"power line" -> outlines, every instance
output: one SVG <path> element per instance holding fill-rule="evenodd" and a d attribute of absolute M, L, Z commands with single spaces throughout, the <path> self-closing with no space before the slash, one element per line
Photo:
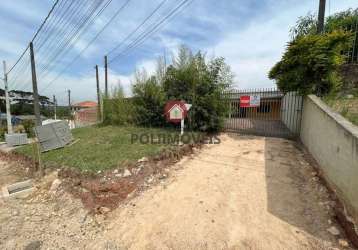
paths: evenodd
<path fill-rule="evenodd" d="M 153 34 L 168 20 L 174 15 L 178 13 L 182 8 L 182 7 L 190 1 L 193 1 L 191 0 L 183 0 L 180 4 L 175 7 L 171 12 L 155 24 L 154 25 L 149 31 L 142 32 L 138 37 L 123 50 L 108 62 L 113 62 L 121 56 L 133 49 L 139 46 L 145 42 L 146 38 L 150 37 Z"/>
<path fill-rule="evenodd" d="M 63 44 L 63 41 L 59 40 L 59 36 L 63 35 L 66 39 L 68 37 L 65 35 L 69 33 L 65 31 L 70 24 L 72 19 L 73 21 L 73 17 L 79 15 L 78 10 L 83 9 L 81 3 L 76 5 L 71 5 L 76 1 L 71 1 L 67 8 L 66 7 L 67 2 L 61 1 L 57 8 L 61 11 L 58 11 L 57 16 L 53 14 L 54 19 L 51 19 L 52 23 L 47 21 L 47 25 L 42 31 L 41 36 L 43 42 L 38 46 L 40 50 L 45 43 L 47 50 L 44 51 L 43 49 L 39 52 L 37 49 L 37 58 L 41 58 L 36 62 L 39 64 L 45 64 L 42 59 L 40 55 L 44 54 L 48 56 L 53 54 L 56 50 L 51 46 L 55 40 L 57 42 L 57 46 Z M 57 31 L 57 25 L 60 26 L 61 32 L 57 32 L 53 38 L 52 34 Z M 62 12 L 59 8 L 62 5 L 64 9 Z M 49 34 L 45 34 L 46 27 Z M 21 84 L 26 86 L 27 82 L 24 82 Z M 51 28 L 48 25 L 53 24 Z M 59 46 L 55 47 L 58 48 L 62 48 Z M 66 22 L 62 21 L 66 20 Z M 71 9 L 69 8 L 74 7 Z M 70 12 L 67 11 L 70 10 Z M 33 45 L 36 46 L 36 44 Z"/>
<path fill-rule="evenodd" d="M 57 16 L 54 17 L 53 22 L 50 27 L 50 22 L 48 26 L 48 28 L 44 33 L 48 32 L 48 35 L 43 38 L 45 39 L 42 39 L 41 44 L 39 40 L 37 45 L 36 48 L 37 52 L 40 52 L 42 48 L 45 44 L 49 45 L 49 41 L 45 38 L 51 37 L 53 33 L 57 32 L 56 28 L 58 26 L 62 26 L 64 20 L 69 20 L 68 15 L 68 11 L 71 10 L 72 5 L 76 2 L 72 1 L 71 1 L 69 5 L 66 7 L 68 0 L 65 2 L 64 2 L 62 14 L 61 11 L 60 11 Z M 59 33 L 58 31 L 56 34 L 58 38 L 59 37 Z M 70 16 L 71 14 L 73 12 L 70 12 Z M 67 18 L 66 16 L 67 13 Z"/>
<path fill-rule="evenodd" d="M 60 0 L 56 0 L 49 12 L 42 24 L 41 24 L 39 28 L 35 33 L 35 34 L 31 40 L 32 41 L 34 40 L 45 24 L 53 11 L 58 3 L 59 1 Z M 7 73 L 8 75 L 12 70 L 17 64 L 25 54 L 28 48 L 28 45 L 20 56 L 18 60 L 15 63 L 10 69 Z"/>
<path fill-rule="evenodd" d="M 31 41 L 32 42 L 33 42 L 43 27 L 49 18 L 51 14 L 56 6 L 58 4 L 59 0 L 56 0 L 54 4 L 48 14 L 43 22 L 40 26 L 38 30 L 36 32 L 34 36 Z"/>
<path fill-rule="evenodd" d="M 65 49 L 69 46 L 74 37 L 79 33 L 81 29 L 95 12 L 99 5 L 90 5 L 85 11 L 84 15 L 82 15 L 76 24 L 71 28 L 70 29 L 64 28 L 64 32 L 60 34 L 65 38 L 61 41 L 57 41 L 57 46 L 54 47 L 56 48 L 50 48 L 52 52 L 53 53 L 47 53 L 47 54 L 43 59 L 42 57 L 43 62 L 43 66 L 38 70 L 40 71 L 44 71 L 48 68 L 50 67 L 51 63 L 53 63 L 60 54 Z M 69 20 L 69 25 L 73 19 L 74 20 L 78 11 L 73 12 L 73 18 Z M 66 34 L 66 30 L 68 31 Z"/>
<path fill-rule="evenodd" d="M 132 0 L 127 0 L 107 22 L 91 41 L 87 44 L 85 48 L 83 48 L 80 52 L 69 64 L 65 66 L 61 72 L 52 80 L 41 90 L 44 91 L 50 86 L 67 70 L 92 44 L 99 36 L 109 25 L 118 15 L 129 3 Z"/>
<path fill-rule="evenodd" d="M 41 37 L 45 38 L 41 40 L 43 40 L 43 41 L 40 46 L 42 46 L 42 45 L 47 43 L 48 46 L 49 44 L 49 39 L 45 39 L 49 36 L 48 35 L 43 37 L 43 33 L 41 33 Z M 60 18 L 60 19 L 66 16 L 64 14 L 67 12 L 68 8 L 61 14 L 63 14 Z M 44 28 L 43 32 L 45 32 L 46 28 L 50 23 L 51 22 L 48 22 L 46 27 L 45 25 Z M 54 12 L 52 16 L 56 17 L 54 18 L 56 19 L 52 21 L 54 22 L 57 21 L 57 17 L 59 16 L 54 16 Z M 37 52 L 37 57 L 41 57 L 41 53 L 38 53 L 38 50 Z M 59 3 L 57 10 L 61 5 L 63 3 L 65 2 L 63 2 L 64 1 L 60 2 L 60 5 Z M 21 68 L 23 69 L 19 71 L 20 73 L 23 72 L 24 67 Z M 61 11 L 59 13 L 60 15 Z M 36 46 L 36 44 L 33 45 Z M 58 9 L 60 10 L 61 10 L 62 9 Z"/>
<path fill-rule="evenodd" d="M 81 26 L 81 28 L 84 27 L 81 31 L 81 29 L 78 29 L 76 33 L 69 39 L 68 40 L 62 48 L 52 60 L 56 58 L 60 53 L 65 53 L 66 55 L 71 47 L 68 46 L 77 42 L 82 35 L 83 34 L 87 31 L 90 26 L 99 15 L 103 12 L 105 8 L 107 8 L 111 1 L 113 0 L 109 0 L 96 14 L 95 16 L 92 16 L 93 12 Z M 46 75 L 51 71 L 47 69 L 50 67 L 43 67 L 43 72 L 46 70 L 47 70 L 47 74 L 43 74 Z M 56 66 L 54 65 L 53 65 L 52 68 Z"/>
<path fill-rule="evenodd" d="M 116 46 L 107 53 L 107 55 L 111 54 L 112 53 L 119 48 L 134 34 L 152 17 L 164 4 L 168 0 L 163 0 L 153 11 L 150 15 L 146 17 L 140 25 L 139 25 L 125 38 Z"/>

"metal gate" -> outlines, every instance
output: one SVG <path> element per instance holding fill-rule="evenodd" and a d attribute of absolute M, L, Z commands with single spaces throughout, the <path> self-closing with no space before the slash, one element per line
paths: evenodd
<path fill-rule="evenodd" d="M 290 138 L 294 138 L 298 136 L 300 131 L 301 117 L 303 102 L 303 98 L 295 92 L 291 92 L 284 94 L 280 91 L 276 89 L 262 89 L 258 90 L 236 90 L 226 93 L 226 100 L 228 100 L 229 106 L 229 113 L 225 123 L 225 127 L 226 131 L 236 132 L 244 134 L 251 134 L 263 136 Z"/>

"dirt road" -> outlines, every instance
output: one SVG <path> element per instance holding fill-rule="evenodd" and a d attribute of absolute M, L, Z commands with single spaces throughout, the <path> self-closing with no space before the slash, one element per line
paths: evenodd
<path fill-rule="evenodd" d="M 332 218 L 332 210 L 326 189 L 320 185 L 311 166 L 305 161 L 303 153 L 295 147 L 295 143 L 281 139 L 257 137 L 241 137 L 234 135 L 222 135 L 220 144 L 206 146 L 194 155 L 187 157 L 172 167 L 169 177 L 107 215 L 106 219 L 96 217 L 92 218 L 86 214 L 78 200 L 72 200 L 65 194 L 46 200 L 46 204 L 37 202 L 34 196 L 31 201 L 19 203 L 4 203 L 0 209 L 0 249 L 22 249 L 30 244 L 47 249 L 59 248 L 68 249 L 336 249 L 347 249 L 337 242 L 344 237 Z M 326 230 L 333 227 L 338 230 L 336 237 Z M 14 216 L 12 208 L 19 210 Z"/>
<path fill-rule="evenodd" d="M 116 211 L 112 215 L 110 229 L 105 236 L 125 249 L 316 249 L 325 249 L 337 246 L 337 239 L 326 231 L 330 226 L 330 209 L 325 188 L 319 185 L 312 173 L 312 169 L 304 159 L 302 154 L 292 142 L 280 139 L 268 139 L 257 137 L 242 137 L 223 135 L 221 144 L 209 146 L 191 159 L 185 159 L 177 165 L 183 168 L 171 178 L 166 185 L 157 186 L 136 199 L 130 205 Z"/>

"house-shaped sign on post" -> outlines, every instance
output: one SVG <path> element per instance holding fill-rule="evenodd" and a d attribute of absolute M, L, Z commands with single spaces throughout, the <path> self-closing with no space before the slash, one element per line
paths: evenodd
<path fill-rule="evenodd" d="M 168 101 L 165 106 L 165 108 L 164 110 L 167 121 L 173 123 L 181 123 L 182 119 L 183 121 L 187 115 L 188 110 L 184 101 L 172 100 L 174 101 Z"/>
<path fill-rule="evenodd" d="M 187 115 L 188 111 L 191 107 L 191 104 L 188 104 L 183 101 L 179 101 L 175 100 L 176 101 L 170 101 L 166 103 L 164 112 L 168 122 L 177 123 L 181 123 L 181 135 L 185 134 L 184 133 L 184 120 Z"/>

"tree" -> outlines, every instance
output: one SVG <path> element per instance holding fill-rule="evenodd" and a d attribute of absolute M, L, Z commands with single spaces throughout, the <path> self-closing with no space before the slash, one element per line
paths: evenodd
<path fill-rule="evenodd" d="M 135 114 L 135 118 L 136 124 L 146 126 L 160 126 L 164 124 L 164 116 L 163 112 L 165 103 L 165 97 L 162 86 L 158 82 L 155 76 L 148 77 L 147 73 L 144 69 L 141 71 L 137 71 L 136 74 L 132 89 L 133 95 L 133 101 Z"/>
<path fill-rule="evenodd" d="M 346 62 L 356 61 L 358 52 L 358 43 L 353 43 L 353 39 L 358 40 L 357 33 L 351 31 L 358 28 L 358 9 L 354 10 L 350 9 L 330 16 L 326 20 L 325 29 L 325 33 L 321 35 L 316 35 L 317 25 L 317 19 L 315 15 L 309 14 L 304 17 L 300 17 L 296 24 L 291 30 L 292 41 L 288 45 L 286 51 L 281 60 L 273 67 L 269 73 L 269 78 L 275 80 L 279 88 L 284 91 L 298 91 L 302 94 L 308 94 L 313 93 L 319 95 L 324 95 L 340 89 L 341 79 L 338 72 L 341 65 Z"/>
<path fill-rule="evenodd" d="M 351 37 L 346 32 L 338 31 L 322 35 L 308 35 L 300 37 L 289 43 L 285 52 L 281 60 L 273 67 L 269 73 L 269 78 L 276 80 L 276 83 L 281 90 L 285 92 L 292 91 L 298 91 L 302 94 L 308 94 L 313 93 L 319 95 L 324 95 L 339 87 L 340 81 L 338 73 L 338 66 L 342 64 L 345 58 L 340 52 L 348 46 Z"/>
<path fill-rule="evenodd" d="M 112 88 L 109 94 L 109 98 L 103 98 L 103 107 L 104 111 L 103 118 L 103 124 L 120 125 L 127 125 L 133 123 L 134 117 L 134 110 L 133 105 L 131 99 L 126 98 L 124 94 L 123 88 L 119 79 L 117 84 L 118 85 Z"/>
<path fill-rule="evenodd" d="M 189 123 L 192 129 L 204 131 L 217 131 L 221 129 L 223 125 L 223 121 L 227 110 L 225 101 L 223 99 L 223 92 L 231 86 L 233 80 L 233 76 L 229 68 L 225 63 L 223 58 L 216 58 L 206 63 L 205 55 L 199 51 L 195 56 L 188 48 L 181 46 L 178 55 L 174 60 L 173 65 L 169 66 L 163 86 L 166 96 L 168 100 L 174 99 L 183 100 L 193 105 L 189 113 Z"/>

